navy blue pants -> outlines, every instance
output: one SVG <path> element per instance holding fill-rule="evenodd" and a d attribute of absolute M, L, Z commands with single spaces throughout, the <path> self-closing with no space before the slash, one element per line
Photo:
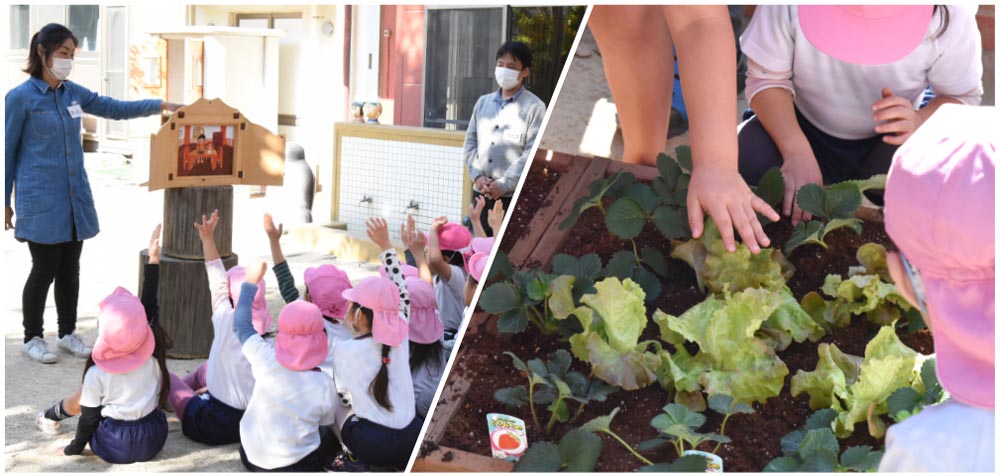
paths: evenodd
<path fill-rule="evenodd" d="M 405 469 L 418 437 L 423 421 L 418 415 L 407 426 L 401 429 L 394 429 L 386 427 L 354 415 L 349 418 L 342 427 L 341 436 L 344 444 L 355 457 L 371 466 L 395 468 L 399 470 Z"/>
<path fill-rule="evenodd" d="M 193 440 L 210 445 L 221 445 L 240 442 L 240 424 L 244 411 L 234 408 L 207 394 L 209 398 L 194 397 L 189 400 L 184 410 L 184 417 L 182 421 L 182 430 L 184 435 Z"/>
<path fill-rule="evenodd" d="M 841 139 L 827 134 L 812 124 L 796 109 L 798 123 L 811 146 L 826 184 L 830 184 L 853 179 L 865 179 L 877 174 L 887 173 L 897 146 L 884 143 L 881 135 L 859 140 L 851 140 Z M 773 167 L 779 167 L 784 163 L 781 153 L 757 117 L 752 117 L 743 126 L 739 134 L 739 172 L 750 185 L 755 185 L 767 170 Z"/>
<path fill-rule="evenodd" d="M 327 427 L 319 427 L 320 443 L 319 447 L 299 461 L 288 466 L 271 469 L 266 469 L 255 465 L 248 460 L 244 448 L 241 443 L 239 450 L 241 460 L 246 468 L 252 472 L 324 472 L 324 462 L 330 459 L 332 454 L 338 446 L 336 442 L 336 438 L 332 431 Z"/>
<path fill-rule="evenodd" d="M 139 420 L 129 421 L 119 420 L 111 418 L 103 418 L 98 428 L 91 439 L 90 444 L 92 451 L 104 461 L 116 464 L 128 464 L 152 460 L 162 449 L 167 438 L 168 430 L 165 414 L 161 410 L 157 409 Z"/>

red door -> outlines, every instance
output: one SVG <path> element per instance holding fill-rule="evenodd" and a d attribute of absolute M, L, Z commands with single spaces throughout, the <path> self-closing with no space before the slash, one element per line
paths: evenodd
<path fill-rule="evenodd" d="M 425 8 L 421 5 L 381 6 L 382 38 L 380 56 L 380 96 L 394 103 L 393 125 L 419 126 L 422 124 L 422 109 L 423 67 L 425 23 Z"/>

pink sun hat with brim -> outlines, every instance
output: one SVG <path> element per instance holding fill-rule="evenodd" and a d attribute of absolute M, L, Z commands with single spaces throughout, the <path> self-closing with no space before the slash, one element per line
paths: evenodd
<path fill-rule="evenodd" d="M 272 320 L 268 310 L 265 296 L 266 290 L 266 286 L 265 282 L 262 278 L 257 285 L 257 291 L 254 297 L 252 309 L 252 323 L 254 328 L 258 334 L 266 334 L 270 329 Z M 246 269 L 242 266 L 234 266 L 227 271 L 227 276 L 230 294 L 233 303 L 238 303 L 240 294 L 241 287 L 245 280 L 246 274 Z"/>
<path fill-rule="evenodd" d="M 343 291 L 342 296 L 348 300 L 373 311 L 372 335 L 375 341 L 390 346 L 399 346 L 405 339 L 408 332 L 408 326 L 406 320 L 399 316 L 399 307 L 400 303 L 399 290 L 390 279 L 377 276 L 372 276 L 361 281 L 354 288 Z"/>
<path fill-rule="evenodd" d="M 916 269 L 923 284 L 936 356 L 937 372 L 941 383 L 955 399 L 972 406 L 994 409 L 995 383 L 995 248 L 995 169 L 996 153 L 994 137 L 1000 118 L 995 108 L 947 104 L 937 110 L 896 152 L 887 180 L 885 195 L 885 227 L 888 235 Z"/>
<path fill-rule="evenodd" d="M 352 287 L 350 280 L 346 272 L 330 264 L 324 264 L 317 267 L 307 268 L 304 274 L 304 281 L 310 297 L 310 301 L 319 307 L 323 315 L 334 319 L 343 320 L 350 304 L 341 296 L 343 291 Z"/>
<path fill-rule="evenodd" d="M 448 222 L 439 229 L 438 236 L 438 243 L 441 250 L 448 251 L 460 251 L 468 247 L 472 239 L 472 236 L 468 229 L 460 224 L 452 222 Z M 427 236 L 428 242 L 430 236 L 428 232 Z"/>
<path fill-rule="evenodd" d="M 329 352 L 327 337 L 324 331 L 323 317 L 319 307 L 312 303 L 300 299 L 286 305 L 279 314 L 278 323 L 278 331 L 276 339 L 276 356 L 279 363 L 286 368 L 295 371 L 312 370 L 325 360 Z"/>
<path fill-rule="evenodd" d="M 129 372 L 141 366 L 152 356 L 155 346 L 155 338 L 148 322 L 144 307 L 139 299 L 122 287 L 118 287 L 99 304 L 98 326 L 99 334 L 92 351 L 91 355 L 96 365 L 110 374 L 121 374 Z"/>
<path fill-rule="evenodd" d="M 934 5 L 799 5 L 797 9 L 799 24 L 807 40 L 819 51 L 844 62 L 866 65 L 886 64 L 901 60 L 914 51 L 928 33 Z"/>
<path fill-rule="evenodd" d="M 489 255 L 485 253 L 475 253 L 467 260 L 466 267 L 469 274 L 476 282 L 480 282 L 489 259 Z"/>
<path fill-rule="evenodd" d="M 421 344 L 430 344 L 440 340 L 444 333 L 444 327 L 436 309 L 436 298 L 433 286 L 420 278 L 406 278 L 407 288 L 411 300 L 409 330 L 409 337 L 411 341 Z"/>
<path fill-rule="evenodd" d="M 476 237 L 471 240 L 469 247 L 473 253 L 484 253 L 489 254 L 492 250 L 494 245 L 495 239 L 494 237 Z"/>
<path fill-rule="evenodd" d="M 402 264 L 398 266 L 400 266 L 402 273 L 405 278 L 415 277 L 419 277 L 419 269 L 413 266 L 406 264 Z M 384 265 L 379 266 L 379 273 L 381 277 L 388 277 L 388 275 Z"/>

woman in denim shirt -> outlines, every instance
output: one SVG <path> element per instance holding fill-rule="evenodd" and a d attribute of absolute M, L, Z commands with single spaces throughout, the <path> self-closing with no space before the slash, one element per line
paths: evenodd
<path fill-rule="evenodd" d="M 79 287 L 79 266 L 83 240 L 94 237 L 99 230 L 95 206 L 83 162 L 83 152 L 80 138 L 81 120 L 84 113 L 120 120 L 157 114 L 163 110 L 176 110 L 178 106 L 161 100 L 120 101 L 102 96 L 66 79 L 70 74 L 78 40 L 68 28 L 54 23 L 45 26 L 32 37 L 26 71 L 32 77 L 8 92 L 5 98 L 5 231 L 13 228 L 12 192 L 16 183 L 17 224 L 14 237 L 28 244 L 32 259 L 32 267 L 22 294 L 23 322 L 25 332 L 23 352 L 35 361 L 54 364 L 58 357 L 49 351 L 43 338 L 43 314 L 49 287 L 55 280 L 55 298 L 58 316 L 58 348 L 79 357 L 87 357 L 91 350 L 75 333 Z"/>

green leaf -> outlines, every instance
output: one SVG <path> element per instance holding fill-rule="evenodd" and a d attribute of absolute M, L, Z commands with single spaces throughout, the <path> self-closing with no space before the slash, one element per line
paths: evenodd
<path fill-rule="evenodd" d="M 902 387 L 892 393 L 887 400 L 889 415 L 898 421 L 905 419 L 898 416 L 903 413 L 907 417 L 913 414 L 920 406 L 922 402 L 922 397 L 917 391 L 910 387 Z"/>
<path fill-rule="evenodd" d="M 784 180 L 779 167 L 773 167 L 764 174 L 758 182 L 755 192 L 760 198 L 773 207 L 776 208 L 780 206 L 782 202 L 784 194 Z"/>
<path fill-rule="evenodd" d="M 826 209 L 823 216 L 830 219 L 839 218 L 851 218 L 860 207 L 862 203 L 862 193 L 856 184 L 848 182 L 841 182 L 830 186 L 826 188 Z"/>
<path fill-rule="evenodd" d="M 558 454 L 566 471 L 573 472 L 593 472 L 602 448 L 602 439 L 591 432 L 578 428 L 570 431 L 561 439 L 558 445 Z"/>
<path fill-rule="evenodd" d="M 570 411 L 566 399 L 562 398 L 558 398 L 550 404 L 547 409 L 550 413 L 555 415 L 556 421 L 563 423 L 568 422 L 570 415 Z"/>
<path fill-rule="evenodd" d="M 544 379 L 546 379 L 550 377 L 548 368 L 545 362 L 540 358 L 530 359 L 527 363 L 530 372 Z"/>
<path fill-rule="evenodd" d="M 558 349 L 549 355 L 546 365 L 549 375 L 551 375 L 562 379 L 568 372 L 572 362 L 572 358 L 569 352 L 563 349 Z"/>
<path fill-rule="evenodd" d="M 887 260 L 887 252 L 883 245 L 875 243 L 867 243 L 858 248 L 855 256 L 865 269 L 865 274 L 876 274 L 883 280 L 887 282 L 893 282 L 889 274 Z"/>
<path fill-rule="evenodd" d="M 547 385 L 540 386 L 534 391 L 533 400 L 536 405 L 549 405 L 559 397 L 554 387 Z"/>
<path fill-rule="evenodd" d="M 606 223 L 608 230 L 616 236 L 622 239 L 632 239 L 639 235 L 647 222 L 648 214 L 645 212 L 640 204 L 631 198 L 620 198 L 610 205 L 607 210 Z"/>
<path fill-rule="evenodd" d="M 717 394 L 709 397 L 708 402 L 708 406 L 714 411 L 723 415 L 743 413 L 748 414 L 755 412 L 751 406 L 734 400 L 731 396 L 723 394 Z"/>
<path fill-rule="evenodd" d="M 662 293 L 662 285 L 659 277 L 655 274 L 644 267 L 637 267 L 635 274 L 635 280 L 645 293 L 645 301 L 650 302 L 656 299 Z"/>
<path fill-rule="evenodd" d="M 795 430 L 787 434 L 781 438 L 780 443 L 784 455 L 793 455 L 797 454 L 801 445 L 802 441 L 806 434 L 807 429 L 798 429 L 800 430 Z"/>
<path fill-rule="evenodd" d="M 636 450 L 644 452 L 656 449 L 661 447 L 669 442 L 669 440 L 662 438 L 655 438 L 648 440 L 644 441 L 635 446 Z"/>
<path fill-rule="evenodd" d="M 554 444 L 547 442 L 535 442 L 530 445 L 527 450 L 519 459 L 515 464 L 513 470 L 515 472 L 559 472 L 563 467 L 563 462 L 560 456 L 559 448 Z"/>
<path fill-rule="evenodd" d="M 528 393 L 526 387 L 522 385 L 514 387 L 504 388 L 496 391 L 494 397 L 497 401 L 506 405 L 512 408 L 516 408 L 524 406 L 528 401 Z"/>
<path fill-rule="evenodd" d="M 610 414 L 594 418 L 580 427 L 583 429 L 592 432 L 611 432 L 610 424 L 613 419 L 620 409 L 620 407 L 616 407 Z"/>
<path fill-rule="evenodd" d="M 578 279 L 592 280 L 597 278 L 600 273 L 602 265 L 600 258 L 596 253 L 590 253 L 578 258 L 565 254 L 559 254 L 554 257 L 552 263 L 552 272 L 557 275 L 569 275 L 574 276 Z"/>
<path fill-rule="evenodd" d="M 619 172 L 608 178 L 596 180 L 588 185 L 588 189 L 589 193 L 585 196 L 578 199 L 575 203 L 570 213 L 564 221 L 559 226 L 559 230 L 566 230 L 573 226 L 583 212 L 590 208 L 600 205 L 604 196 L 623 175 L 623 171 Z"/>
<path fill-rule="evenodd" d="M 693 161 L 692 154 L 690 146 L 682 145 L 678 146 L 675 152 L 677 156 L 677 162 L 685 171 L 689 172 L 693 170 Z"/>
<path fill-rule="evenodd" d="M 515 309 L 502 314 L 499 318 L 497 324 L 498 331 L 502 333 L 519 333 L 524 331 L 527 327 L 529 323 L 529 318 L 527 312 L 523 309 Z"/>
<path fill-rule="evenodd" d="M 777 351 L 785 350 L 791 341 L 801 343 L 807 340 L 815 342 L 825 334 L 824 330 L 797 302 L 791 292 L 785 288 L 779 291 L 781 298 L 780 303 L 763 324 L 761 330 L 777 341 L 777 345 L 772 345 Z"/>
<path fill-rule="evenodd" d="M 668 430 L 676 426 L 681 426 L 693 429 L 698 429 L 705 423 L 706 419 L 704 415 L 694 412 L 683 406 L 678 404 L 669 404 L 663 407 L 664 413 L 658 415 L 651 421 L 651 425 L 662 432 L 669 434 Z"/>
<path fill-rule="evenodd" d="M 925 388 L 925 393 L 922 401 L 924 405 L 929 405 L 937 403 L 943 398 L 943 389 L 939 382 L 936 371 L 936 360 L 932 357 L 923 362 L 920 373 L 922 382 Z"/>
<path fill-rule="evenodd" d="M 548 304 L 549 308 L 552 312 L 552 317 L 557 320 L 562 320 L 567 318 L 572 314 L 576 307 L 576 303 L 573 294 L 573 288 L 576 277 L 569 275 L 561 275 L 552 280 L 549 284 L 549 290 L 550 296 Z"/>
<path fill-rule="evenodd" d="M 643 248 L 642 249 L 640 255 L 641 261 L 657 274 L 661 276 L 666 277 L 668 273 L 667 262 L 665 257 L 660 250 L 648 246 Z"/>
<path fill-rule="evenodd" d="M 800 465 L 799 461 L 796 458 L 785 456 L 770 461 L 764 469 L 764 472 L 778 472 L 787 473 L 798 472 Z"/>
<path fill-rule="evenodd" d="M 628 279 L 633 277 L 638 262 L 634 253 L 630 251 L 620 250 L 614 254 L 607 265 L 603 274 L 607 277 L 613 277 L 621 280 Z"/>
<path fill-rule="evenodd" d="M 549 279 L 545 274 L 536 274 L 530 282 L 525 291 L 529 299 L 534 302 L 542 302 L 549 293 L 548 289 Z"/>
<path fill-rule="evenodd" d="M 478 304 L 484 311 L 493 314 L 502 314 L 516 308 L 520 305 L 520 299 L 514 285 L 508 282 L 499 282 L 486 287 L 482 292 Z"/>
<path fill-rule="evenodd" d="M 680 239 L 690 237 L 690 231 L 684 210 L 665 205 L 657 208 L 654 212 L 652 218 L 657 228 L 665 238 L 672 239 Z"/>
<path fill-rule="evenodd" d="M 624 353 L 634 349 L 646 323 L 644 300 L 645 294 L 637 284 L 628 279 L 623 282 L 615 278 L 609 278 L 595 284 L 596 293 L 587 295 L 582 298 L 581 302 L 590 307 L 599 314 L 605 323 L 604 332 L 611 347 L 620 352 Z"/>
<path fill-rule="evenodd" d="M 841 466 L 859 472 L 869 472 L 877 470 L 879 464 L 883 455 L 882 451 L 873 451 L 870 446 L 865 445 L 863 446 L 856 446 L 848 448 L 841 456 Z"/>
<path fill-rule="evenodd" d="M 497 251 L 487 279 L 487 281 L 492 281 L 505 278 L 514 275 L 514 269 L 507 254 L 502 251 Z"/>
<path fill-rule="evenodd" d="M 827 428 L 831 428 L 832 425 L 837 415 L 836 411 L 829 408 L 825 408 L 816 411 L 807 418 L 804 428 L 807 430 Z"/>
<path fill-rule="evenodd" d="M 601 402 L 606 401 L 607 397 L 616 391 L 617 391 L 617 388 L 601 380 L 596 380 L 591 382 L 587 393 L 587 400 Z"/>
<path fill-rule="evenodd" d="M 845 183 L 850 183 L 856 185 L 861 192 L 873 189 L 885 189 L 887 178 L 887 174 L 877 174 L 879 175 L 874 175 L 867 179 L 861 180 L 853 180 L 845 181 Z"/>
<path fill-rule="evenodd" d="M 816 220 L 809 221 L 800 221 L 796 226 L 791 236 L 784 247 L 784 253 L 789 256 L 795 249 L 801 246 L 811 244 L 819 245 L 826 249 L 827 245 L 822 240 L 822 235 L 824 228 L 824 224 Z"/>
<path fill-rule="evenodd" d="M 837 439 L 833 432 L 830 428 L 822 428 L 824 429 L 808 430 L 801 441 L 798 452 L 804 461 L 808 461 L 819 453 L 824 451 L 833 453 L 835 456 L 839 451 L 839 444 Z"/>
<path fill-rule="evenodd" d="M 861 235 L 862 231 L 862 225 L 860 219 L 852 217 L 840 218 L 831 219 L 825 226 L 822 232 L 823 238 L 831 232 L 836 229 L 845 227 L 853 230 L 856 234 Z"/>
<path fill-rule="evenodd" d="M 521 371 L 526 372 L 530 372 L 530 368 L 526 365 L 524 361 L 523 361 L 512 352 L 507 351 L 503 353 L 512 358 L 513 364 L 515 368 Z"/>
<path fill-rule="evenodd" d="M 798 189 L 796 196 L 796 201 L 798 205 L 802 210 L 810 213 L 815 216 L 824 218 L 828 217 L 827 212 L 828 208 L 827 203 L 826 190 L 819 185 L 812 183 L 807 183 Z"/>
<path fill-rule="evenodd" d="M 822 472 L 827 473 L 834 472 L 837 467 L 837 453 L 829 450 L 821 450 L 812 455 L 809 459 L 804 460 L 798 470 L 801 472 Z"/>
<path fill-rule="evenodd" d="M 791 393 L 793 398 L 804 392 L 810 395 L 810 407 L 814 409 L 828 408 L 841 409 L 840 401 L 849 398 L 848 386 L 856 381 L 862 359 L 858 357 L 845 354 L 834 344 L 821 343 L 818 347 L 819 361 L 814 371 L 799 370 L 791 381 Z"/>
<path fill-rule="evenodd" d="M 707 459 L 699 455 L 687 455 L 681 457 L 670 463 L 660 463 L 653 465 L 646 465 L 637 470 L 640 472 L 654 472 L 658 473 L 667 472 L 698 473 L 702 473 L 706 472 L 707 464 Z"/>
<path fill-rule="evenodd" d="M 589 402 L 588 389 L 589 381 L 582 373 L 575 371 L 569 371 L 563 377 L 563 379 L 572 391 L 573 398 L 579 402 L 584 403 Z"/>
<path fill-rule="evenodd" d="M 651 215 L 656 208 L 660 205 L 661 199 L 653 189 L 649 185 L 642 183 L 635 183 L 623 189 L 620 198 L 629 198 L 634 200 L 640 205 L 647 215 Z"/>
<path fill-rule="evenodd" d="M 705 278 L 704 273 L 706 272 L 705 261 L 708 255 L 708 250 L 701 240 L 692 239 L 684 242 L 680 242 L 674 241 L 672 246 L 671 257 L 686 262 L 695 272 L 699 290 L 705 292 Z M 708 228 L 715 225 L 706 223 L 706 229 L 702 236 L 708 233 Z"/>

